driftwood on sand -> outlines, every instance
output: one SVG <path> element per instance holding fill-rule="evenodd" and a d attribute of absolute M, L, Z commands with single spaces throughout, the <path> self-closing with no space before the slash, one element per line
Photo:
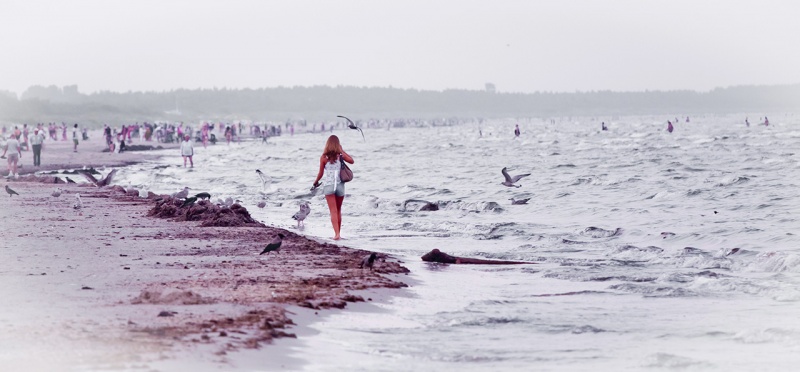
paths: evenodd
<path fill-rule="evenodd" d="M 502 260 L 492 260 L 460 257 L 452 256 L 437 249 L 434 249 L 421 257 L 423 261 L 453 264 L 491 264 L 496 265 L 519 264 L 533 264 L 533 262 L 510 261 Z"/>

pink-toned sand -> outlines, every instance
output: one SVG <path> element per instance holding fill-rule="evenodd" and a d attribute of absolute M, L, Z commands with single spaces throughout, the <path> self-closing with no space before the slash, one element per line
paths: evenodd
<path fill-rule="evenodd" d="M 19 163 L 23 167 L 18 170 L 20 175 L 28 174 L 36 172 L 73 168 L 90 167 L 98 168 L 103 167 L 117 167 L 136 163 L 157 157 L 145 151 L 131 151 L 119 153 L 103 152 L 107 147 L 100 131 L 91 131 L 89 141 L 79 141 L 78 152 L 73 152 L 73 141 L 53 141 L 48 138 L 44 143 L 41 156 L 41 166 L 33 167 L 33 151 L 22 151 L 22 156 Z M 135 140 L 129 145 L 160 147 L 164 149 L 175 149 L 176 157 L 176 163 L 182 161 L 179 155 L 180 143 L 159 143 L 155 141 L 143 141 Z M 7 159 L 0 159 L 0 173 L 4 176 L 8 175 Z"/>
<path fill-rule="evenodd" d="M 1 179 L 21 195 L 17 196 L 0 195 L 0 300 L 0 370 L 35 371 L 129 369 L 152 370 L 151 362 L 172 366 L 207 364 L 211 369 L 228 370 L 236 367 L 229 363 L 239 350 L 258 348 L 276 338 L 294 337 L 292 316 L 285 307 L 295 305 L 316 310 L 345 307 L 347 303 L 366 300 L 351 293 L 360 289 L 405 286 L 389 276 L 408 272 L 392 257 L 376 262 L 374 272 L 357 267 L 368 252 L 310 240 L 286 230 L 267 227 L 201 227 L 202 221 L 177 221 L 147 216 L 156 203 L 153 199 L 143 199 L 118 187 L 97 188 L 86 184 L 54 184 Z M 57 169 L 115 165 L 144 160 L 148 156 L 144 151 L 119 154 L 99 153 L 101 147 L 83 143 L 76 156 L 70 147 L 53 144 L 44 150 L 42 165 L 58 163 Z M 261 249 L 279 232 L 286 235 L 280 252 L 260 255 Z M 81 193 L 82 209 L 72 209 L 77 193 Z M 50 195 L 58 186 L 64 191 L 58 198 Z"/>

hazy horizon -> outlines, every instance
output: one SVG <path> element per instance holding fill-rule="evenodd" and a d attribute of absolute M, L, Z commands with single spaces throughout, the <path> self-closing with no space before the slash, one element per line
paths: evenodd
<path fill-rule="evenodd" d="M 86 0 L 66 2 L 5 0 L 0 7 L 0 50 L 7 56 L 0 61 L 0 89 L 20 94 L 32 85 L 78 86 L 82 93 L 143 91 L 158 92 L 182 89 L 305 87 L 323 86 L 387 87 L 439 91 L 451 89 L 482 90 L 485 83 L 494 83 L 498 91 L 511 93 L 612 91 L 619 92 L 691 90 L 701 92 L 742 85 L 782 85 L 800 83 L 800 51 L 792 42 L 800 27 L 796 20 L 800 7 L 791 1 L 664 1 L 642 2 L 633 0 L 544 2 L 425 1 L 375 2 L 348 0 L 334 2 L 292 1 L 113 1 Z"/>

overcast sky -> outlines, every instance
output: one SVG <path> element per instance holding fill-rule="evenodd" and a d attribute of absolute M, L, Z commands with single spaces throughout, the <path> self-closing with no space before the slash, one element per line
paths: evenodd
<path fill-rule="evenodd" d="M 119 0 L 75 1 L 0 0 L 0 88 L 20 93 L 31 85 L 78 85 L 81 92 L 227 87 L 231 88 L 326 85 L 385 86 L 424 89 L 483 89 L 486 82 L 493 82 L 501 92 L 613 90 L 624 91 L 685 89 L 704 90 L 734 85 L 800 83 L 800 1 L 704 1 L 700 0 L 474 1 L 457 0 L 395 1 L 296 1 Z"/>

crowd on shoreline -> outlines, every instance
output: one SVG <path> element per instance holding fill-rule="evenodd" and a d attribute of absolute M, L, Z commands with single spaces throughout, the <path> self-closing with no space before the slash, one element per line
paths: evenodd
<path fill-rule="evenodd" d="M 287 120 L 283 123 L 242 121 L 227 122 L 221 121 L 200 121 L 196 123 L 172 122 L 138 122 L 116 126 L 103 123 L 102 136 L 110 153 L 124 152 L 132 142 L 181 143 L 181 155 L 191 157 L 193 149 L 182 143 L 188 141 L 199 143 L 206 147 L 210 144 L 214 145 L 224 137 L 226 144 L 239 143 L 245 138 L 254 139 L 266 143 L 270 137 L 280 136 L 287 132 L 292 136 L 296 133 L 332 133 L 337 129 L 347 128 L 347 124 L 341 121 L 325 121 L 313 122 L 302 120 Z M 17 174 L 15 161 L 19 162 L 23 151 L 33 151 L 33 164 L 36 168 L 41 165 L 41 152 L 47 142 L 67 141 L 70 136 L 73 143 L 73 151 L 77 152 L 79 142 L 89 140 L 89 129 L 76 123 L 72 127 L 71 137 L 67 130 L 71 128 L 66 122 L 37 123 L 34 127 L 24 124 L 13 125 L 10 129 L 7 125 L 0 126 L 0 146 L 4 151 L 3 158 L 8 152 L 8 178 Z M 458 125 L 473 122 L 481 125 L 487 120 L 482 118 L 469 119 L 449 118 L 440 119 L 369 119 L 358 121 L 356 125 L 360 128 L 390 128 Z M 668 119 L 666 131 L 672 133 L 680 120 L 676 117 L 673 121 Z M 765 115 L 758 125 L 770 126 L 769 120 Z M 610 128 L 604 120 L 601 124 L 601 131 L 608 131 Z M 514 133 L 515 137 L 519 137 L 521 132 L 517 123 Z M 743 122 L 750 127 L 749 117 Z M 684 122 L 689 123 L 691 119 L 687 116 Z M 479 129 L 479 136 L 483 137 L 483 131 Z M 550 123 L 555 123 L 555 119 L 550 119 Z"/>

